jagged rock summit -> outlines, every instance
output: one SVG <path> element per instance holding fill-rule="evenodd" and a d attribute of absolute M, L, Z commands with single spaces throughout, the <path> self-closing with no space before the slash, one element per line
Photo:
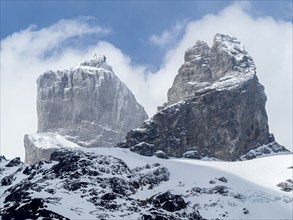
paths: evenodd
<path fill-rule="evenodd" d="M 124 139 L 127 132 L 141 124 L 148 117 L 143 108 L 136 100 L 134 96 L 124 83 L 123 84 L 114 73 L 111 67 L 106 62 L 106 56 L 95 54 L 92 59 L 82 62 L 77 66 L 68 70 L 60 71 L 48 71 L 39 76 L 37 80 L 37 103 L 38 125 L 38 133 L 47 133 L 54 138 L 54 134 L 62 135 L 68 140 L 82 147 L 108 147 L 113 146 Z M 50 153 L 43 153 L 44 149 L 37 146 L 36 140 L 41 140 L 42 145 L 50 145 L 52 149 L 46 148 L 46 152 L 52 152 L 53 147 L 47 135 L 34 137 L 34 135 L 25 135 L 26 162 L 32 163 L 44 159 L 50 159 Z M 58 146 L 64 146 L 58 138 Z M 37 155 L 43 155 L 41 158 Z"/>
<path fill-rule="evenodd" d="M 255 77 L 256 69 L 255 65 L 252 59 L 245 50 L 243 46 L 235 37 L 219 34 L 215 35 L 213 44 L 211 48 L 206 44 L 208 43 L 201 41 L 197 41 L 195 45 L 186 50 L 184 58 L 184 63 L 179 70 L 171 88 L 168 90 L 168 101 L 167 105 L 169 105 L 194 96 L 196 92 L 219 89 L 231 89 L 236 87 L 243 82 Z M 263 100 L 267 99 L 263 93 Z"/>
<path fill-rule="evenodd" d="M 138 128 L 131 131 L 127 134 L 126 140 L 117 145 L 121 147 L 128 147 L 133 151 L 146 156 L 154 155 L 159 151 L 163 151 L 167 156 L 184 157 L 199 159 L 206 157 L 230 161 L 241 159 L 250 159 L 263 154 L 283 152 L 289 151 L 275 142 L 273 135 L 269 133 L 268 120 L 265 108 L 266 98 L 264 87 L 260 84 L 256 75 L 256 68 L 252 58 L 248 54 L 240 42 L 234 37 L 220 34 L 216 34 L 211 48 L 205 42 L 199 41 L 185 52 L 184 63 L 180 68 L 171 88 L 168 92 L 168 102 L 164 104 L 152 118 L 146 121 Z M 252 154 L 258 152 L 257 156 Z"/>

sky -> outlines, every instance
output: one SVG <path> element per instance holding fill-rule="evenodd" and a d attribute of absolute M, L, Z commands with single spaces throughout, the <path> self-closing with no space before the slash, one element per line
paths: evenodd
<path fill-rule="evenodd" d="M 10 158 L 18 156 L 24 159 L 23 135 L 29 133 L 35 133 L 37 129 L 36 96 L 36 80 L 39 75 L 48 70 L 66 69 L 76 65 L 82 61 L 90 58 L 94 52 L 105 54 L 116 75 L 127 85 L 134 94 L 139 103 L 143 105 L 150 117 L 156 112 L 156 108 L 166 101 L 167 91 L 171 86 L 179 68 L 183 63 L 184 51 L 198 40 L 206 41 L 210 46 L 216 33 L 230 34 L 238 38 L 255 61 L 257 68 L 257 75 L 261 83 L 265 86 L 265 90 L 268 100 L 266 105 L 270 129 L 279 143 L 292 150 L 292 1 L 133 1 L 1 1 L 1 136 L 1 153 Z"/>

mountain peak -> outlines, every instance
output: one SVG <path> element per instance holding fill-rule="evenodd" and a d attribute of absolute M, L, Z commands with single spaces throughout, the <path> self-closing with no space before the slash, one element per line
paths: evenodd
<path fill-rule="evenodd" d="M 106 56 L 98 53 L 94 53 L 91 59 L 84 61 L 79 64 L 79 67 L 92 67 L 105 69 L 111 71 L 112 71 L 112 67 L 107 64 L 106 60 Z"/>
<path fill-rule="evenodd" d="M 197 41 L 194 46 L 191 47 L 186 50 L 184 58 L 185 63 L 181 66 L 181 71 L 188 72 L 190 80 L 196 82 L 213 82 L 217 81 L 223 77 L 232 73 L 235 77 L 241 75 L 246 74 L 250 74 L 254 75 L 256 68 L 253 59 L 249 55 L 242 44 L 234 37 L 229 35 L 219 34 L 215 34 L 213 44 L 210 48 L 207 43 L 203 41 Z"/>
<path fill-rule="evenodd" d="M 230 67 L 232 71 L 246 73 L 250 73 L 250 72 L 254 73 L 256 68 L 253 59 L 249 55 L 242 44 L 234 37 L 229 35 L 219 34 L 219 33 L 215 35 L 212 48 L 211 47 L 211 52 L 215 54 L 216 58 L 216 60 L 221 58 L 219 57 L 224 55 L 223 59 L 224 58 L 227 62 L 230 62 Z"/>
<path fill-rule="evenodd" d="M 168 102 L 158 108 L 158 112 L 149 120 L 144 122 L 140 127 L 129 132 L 126 137 L 126 141 L 117 146 L 128 147 L 133 151 L 143 155 L 156 155 L 158 151 L 166 157 L 184 157 L 198 159 L 207 157 L 230 161 L 242 159 L 251 159 L 266 152 L 287 152 L 285 148 L 277 143 L 269 132 L 268 121 L 265 108 L 266 98 L 264 87 L 260 84 L 256 75 L 254 62 L 237 39 L 228 35 L 216 34 L 211 49 L 204 41 L 198 41 L 186 51 L 183 65 L 179 69 L 172 86 L 168 92 Z"/>
<path fill-rule="evenodd" d="M 210 49 L 207 43 L 203 41 L 197 41 L 194 46 L 188 48 L 185 53 L 184 60 L 186 62 L 192 61 L 192 60 L 196 59 L 200 59 L 205 57 L 209 57 L 208 56 L 210 52 Z"/>
<path fill-rule="evenodd" d="M 233 44 L 237 45 L 241 45 L 243 51 L 244 49 L 244 47 L 243 46 L 237 38 L 233 36 L 224 34 L 217 33 L 216 35 L 215 33 L 214 40 L 214 45 L 216 41 L 217 42 L 220 42 Z"/>
<path fill-rule="evenodd" d="M 244 54 L 247 55 L 247 53 L 244 47 L 241 43 L 241 42 L 237 40 L 237 38 L 230 35 L 219 34 L 219 33 L 214 36 L 213 46 L 211 47 L 214 48 L 214 52 L 216 49 L 220 49 L 224 50 L 232 55 L 240 54 Z"/>
<path fill-rule="evenodd" d="M 123 140 L 127 132 L 141 124 L 147 117 L 143 107 L 137 102 L 134 96 L 124 83 L 116 76 L 112 69 L 106 62 L 106 56 L 95 53 L 91 59 L 82 62 L 79 66 L 62 71 L 48 71 L 38 77 L 37 84 L 37 102 L 38 124 L 38 134 L 25 137 L 26 162 L 31 163 L 44 159 L 49 159 L 52 151 L 60 146 L 61 148 L 69 145 L 54 134 L 63 136 L 68 140 L 82 147 L 111 147 Z M 49 150 L 41 146 L 48 146 Z"/>
<path fill-rule="evenodd" d="M 256 72 L 256 68 L 253 60 L 244 48 L 243 46 L 236 38 L 229 35 L 219 34 L 215 34 L 213 44 L 210 48 L 207 43 L 203 41 L 198 41 L 191 47 L 186 50 L 183 64 L 180 68 L 172 86 L 168 92 L 168 104 L 172 104 L 189 97 L 193 96 L 196 91 L 207 91 L 213 89 L 230 89 L 241 85 L 242 83 L 255 77 Z"/>
<path fill-rule="evenodd" d="M 93 59 L 94 59 L 102 63 L 106 62 L 106 56 L 98 53 L 94 53 L 93 55 Z"/>

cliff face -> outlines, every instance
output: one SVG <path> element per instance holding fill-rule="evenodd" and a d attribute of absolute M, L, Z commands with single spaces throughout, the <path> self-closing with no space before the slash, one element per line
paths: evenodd
<path fill-rule="evenodd" d="M 178 157 L 184 156 L 198 159 L 208 157 L 231 161 L 236 160 L 249 151 L 272 142 L 279 151 L 286 151 L 286 149 L 274 142 L 273 136 L 269 132 L 268 121 L 265 108 L 266 98 L 263 87 L 259 82 L 256 74 L 254 62 L 237 39 L 226 35 L 216 34 L 213 45 L 210 49 L 207 44 L 200 41 L 186 51 L 184 64 L 180 68 L 171 88 L 168 92 L 168 102 L 149 120 L 143 123 L 140 127 L 129 132 L 125 141 L 117 145 L 123 147 L 130 147 L 133 151 L 144 154 L 147 148 L 149 156 L 159 150 L 164 151 L 167 155 Z"/>
<path fill-rule="evenodd" d="M 142 106 L 137 103 L 135 97 L 125 85 L 114 74 L 111 67 L 106 62 L 106 57 L 96 55 L 93 59 L 82 63 L 77 67 L 69 70 L 53 72 L 49 71 L 41 75 L 37 80 L 38 88 L 37 104 L 38 122 L 38 132 L 55 132 L 65 136 L 70 140 L 84 147 L 105 147 L 112 146 L 123 139 L 129 130 L 136 127 L 145 120 L 147 116 Z"/>
<path fill-rule="evenodd" d="M 49 159 L 52 152 L 58 148 L 67 147 L 56 141 L 55 135 L 64 136 L 68 140 L 82 147 L 109 147 L 113 146 L 124 139 L 128 131 L 138 126 L 148 117 L 143 108 L 136 100 L 134 96 L 128 88 L 115 75 L 111 68 L 106 62 L 106 56 L 94 55 L 93 59 L 80 63 L 77 67 L 62 71 L 49 71 L 42 74 L 37 81 L 37 103 L 38 125 L 38 134 L 26 135 L 24 140 L 26 156 L 26 162 L 31 164 L 42 159 Z M 40 148 L 38 141 L 42 139 L 43 144 Z M 41 147 L 46 145 L 47 147 Z"/>

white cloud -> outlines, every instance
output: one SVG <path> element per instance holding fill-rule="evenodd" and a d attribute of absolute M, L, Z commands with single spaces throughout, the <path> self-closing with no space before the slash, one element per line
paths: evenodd
<path fill-rule="evenodd" d="M 179 21 L 169 29 L 164 31 L 159 35 L 153 35 L 149 37 L 149 41 L 154 45 L 161 47 L 165 47 L 175 42 L 179 39 L 183 32 L 184 31 L 187 20 L 183 20 L 185 21 Z"/>
<path fill-rule="evenodd" d="M 86 34 L 98 34 L 96 35 L 106 34 L 110 33 L 110 29 L 98 26 L 91 26 L 87 23 L 87 19 L 81 18 L 82 19 L 68 20 L 61 20 L 49 27 L 38 30 L 36 30 L 36 26 L 32 25 L 28 28 L 19 32 L 15 33 L 3 40 L 1 47 L 1 50 L 5 51 L 10 50 L 15 55 L 23 56 L 24 54 L 27 56 L 42 56 L 44 53 L 56 48 L 63 42 L 73 37 L 78 37 L 83 36 Z"/>
<path fill-rule="evenodd" d="M 19 155 L 23 157 L 24 153 L 23 142 L 23 135 L 27 133 L 35 133 L 37 128 L 36 101 L 36 77 L 48 69 L 58 70 L 74 66 L 81 61 L 87 59 L 96 51 L 106 55 L 107 61 L 113 68 L 116 74 L 130 89 L 134 94 L 139 102 L 144 106 L 151 117 L 156 111 L 156 107 L 163 104 L 167 96 L 167 91 L 171 86 L 178 69 L 182 65 L 185 50 L 199 40 L 207 41 L 211 45 L 214 34 L 219 32 L 234 35 L 241 41 L 254 59 L 257 66 L 257 73 L 261 83 L 265 86 L 268 99 L 267 106 L 270 128 L 279 142 L 290 149 L 292 145 L 292 23 L 275 20 L 269 17 L 252 18 L 247 11 L 247 5 L 233 4 L 217 14 L 207 15 L 201 19 L 187 22 L 182 30 L 183 36 L 172 49 L 167 50 L 164 60 L 159 70 L 154 73 L 149 73 L 146 66 L 133 65 L 130 57 L 108 42 L 102 41 L 83 49 L 76 47 L 61 47 L 68 39 L 78 36 L 82 38 L 90 34 L 105 34 L 110 31 L 106 28 L 95 26 L 90 26 L 85 20 L 63 20 L 49 27 L 38 30 L 31 28 L 16 33 L 1 41 L 1 153 L 11 158 Z M 58 48 L 58 53 L 54 53 L 48 57 L 44 57 L 45 52 Z"/>

